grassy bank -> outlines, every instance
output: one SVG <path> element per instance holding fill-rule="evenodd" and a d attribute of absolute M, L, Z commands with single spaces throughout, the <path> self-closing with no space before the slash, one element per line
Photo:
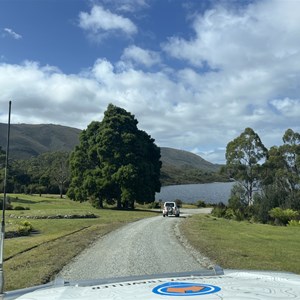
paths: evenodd
<path fill-rule="evenodd" d="M 196 215 L 186 220 L 183 226 L 183 232 L 194 247 L 210 258 L 217 264 L 224 268 L 243 269 L 265 270 L 288 271 L 300 274 L 300 254 L 299 250 L 300 240 L 300 227 L 281 227 L 259 224 L 252 224 L 248 222 L 238 222 L 230 220 L 215 218 L 209 215 Z"/>
<path fill-rule="evenodd" d="M 22 195 L 11 195 L 12 203 L 13 207 L 21 206 L 28 210 L 6 210 L 6 230 L 11 232 L 18 229 L 21 223 L 25 220 L 29 221 L 35 230 L 29 236 L 25 236 L 5 239 L 4 259 L 5 285 L 5 290 L 11 290 L 44 283 L 50 281 L 61 269 L 66 264 L 75 256 L 96 239 L 121 226 L 126 223 L 131 222 L 147 217 L 153 216 L 154 212 L 141 210 L 129 211 L 120 211 L 112 209 L 97 210 L 88 203 L 79 203 L 65 199 L 61 199 L 50 197 L 46 197 Z M 47 217 L 73 215 L 80 216 L 94 214 L 98 218 L 52 219 Z M 32 217 L 41 217 L 42 215 L 46 219 L 35 219 Z"/>

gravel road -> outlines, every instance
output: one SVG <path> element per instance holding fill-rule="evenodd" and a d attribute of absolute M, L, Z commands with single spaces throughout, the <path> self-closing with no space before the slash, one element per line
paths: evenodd
<path fill-rule="evenodd" d="M 158 216 L 151 218 L 141 220 L 127 225 L 102 237 L 90 247 L 85 250 L 61 271 L 58 277 L 71 280 L 93 279 L 119 277 L 138 275 L 146 275 L 175 272 L 194 271 L 206 268 L 212 265 L 209 259 L 202 256 L 191 247 L 179 231 L 179 226 L 189 214 L 198 213 L 208 213 L 207 209 L 198 209 L 194 210 L 182 210 L 180 218 Z"/>

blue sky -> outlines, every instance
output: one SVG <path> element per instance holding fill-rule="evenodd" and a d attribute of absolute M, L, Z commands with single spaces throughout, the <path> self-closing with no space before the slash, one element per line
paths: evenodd
<path fill-rule="evenodd" d="M 300 132 L 300 0 L 225 1 L 184 0 L 0 0 L 0 122 L 7 122 L 8 101 L 12 99 L 12 123 L 54 123 L 84 129 L 92 120 L 101 120 L 109 102 L 121 107 L 134 114 L 139 122 L 139 128 L 145 130 L 155 139 L 158 146 L 166 146 L 194 152 L 211 162 L 224 163 L 225 146 L 248 126 L 258 133 L 266 147 L 282 144 L 282 137 L 286 129 L 291 128 L 295 131 Z"/>

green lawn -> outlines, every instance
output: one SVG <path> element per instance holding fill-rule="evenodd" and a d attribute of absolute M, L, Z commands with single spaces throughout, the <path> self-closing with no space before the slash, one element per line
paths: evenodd
<path fill-rule="evenodd" d="M 122 211 L 111 209 L 105 209 L 99 210 L 94 208 L 88 203 L 81 203 L 59 198 L 22 195 L 11 195 L 12 207 L 22 206 L 30 209 L 28 210 L 6 210 L 6 231 L 12 231 L 18 228 L 21 222 L 27 219 L 33 226 L 35 232 L 29 236 L 5 239 L 4 250 L 5 290 L 10 290 L 22 288 L 47 282 L 52 279 L 61 269 L 66 264 L 75 256 L 96 239 L 121 226 L 126 223 L 131 222 L 147 217 L 155 216 L 155 212 L 143 210 L 127 211 Z M 38 216 L 72 215 L 71 214 L 81 215 L 92 214 L 98 215 L 98 218 L 88 219 L 32 219 L 27 217 Z"/>
<path fill-rule="evenodd" d="M 215 218 L 209 215 L 196 215 L 188 218 L 183 227 L 183 232 L 194 247 L 210 258 L 217 264 L 224 268 L 265 270 L 288 271 L 300 274 L 300 227 L 282 227 L 259 224 L 252 224 L 248 222 L 239 222 L 230 220 Z"/>

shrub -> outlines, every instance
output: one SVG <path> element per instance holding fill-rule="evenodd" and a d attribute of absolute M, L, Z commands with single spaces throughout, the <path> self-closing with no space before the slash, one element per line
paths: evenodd
<path fill-rule="evenodd" d="M 226 208 L 226 206 L 221 202 L 215 206 L 212 211 L 211 214 L 216 217 L 221 218 L 225 216 Z"/>
<path fill-rule="evenodd" d="M 155 201 L 148 204 L 148 206 L 149 209 L 157 209 L 161 208 L 161 206 L 159 202 Z"/>
<path fill-rule="evenodd" d="M 183 200 L 177 199 L 175 201 L 176 204 L 179 208 L 182 207 L 183 202 L 181 201 Z"/>
<path fill-rule="evenodd" d="M 226 210 L 224 214 L 224 217 L 227 219 L 235 219 L 235 214 L 233 209 L 230 208 L 226 209 Z"/>
<path fill-rule="evenodd" d="M 246 219 L 246 217 L 244 213 L 240 210 L 235 210 L 234 213 L 234 219 L 237 221 L 241 221 Z"/>
<path fill-rule="evenodd" d="M 26 208 L 22 206 L 17 206 L 12 209 L 17 210 L 29 210 L 29 209 L 27 206 Z"/>
<path fill-rule="evenodd" d="M 230 197 L 228 200 L 228 207 L 229 207 L 235 210 L 242 210 L 246 208 L 248 204 L 247 201 L 245 194 L 246 195 L 244 187 L 239 184 L 234 184 L 232 188 Z"/>
<path fill-rule="evenodd" d="M 299 215 L 300 214 L 296 211 L 291 209 L 286 209 L 284 210 L 278 207 L 276 207 L 269 211 L 269 215 L 273 218 L 276 225 L 287 225 L 290 220 L 292 220 L 296 219 Z"/>
<path fill-rule="evenodd" d="M 33 229 L 33 228 L 32 224 L 28 221 L 22 221 L 19 226 L 17 230 L 18 235 L 23 236 L 28 236 L 31 232 Z"/>
<path fill-rule="evenodd" d="M 299 226 L 300 228 L 300 221 L 296 220 L 291 220 L 288 222 L 288 226 Z"/>
<path fill-rule="evenodd" d="M 202 200 L 198 200 L 195 204 L 198 208 L 202 208 L 206 207 L 206 203 Z"/>

